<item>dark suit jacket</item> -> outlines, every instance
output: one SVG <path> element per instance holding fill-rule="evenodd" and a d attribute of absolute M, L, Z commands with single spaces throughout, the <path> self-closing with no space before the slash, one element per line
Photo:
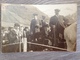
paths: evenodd
<path fill-rule="evenodd" d="M 64 23 L 65 19 L 65 17 L 60 15 L 58 17 L 55 15 L 51 17 L 50 20 L 49 24 L 52 28 L 52 25 L 55 25 L 56 27 L 56 31 L 63 31 L 65 27 Z"/>
<path fill-rule="evenodd" d="M 30 27 L 30 32 L 34 32 L 35 30 L 35 26 L 40 23 L 38 22 L 40 21 L 36 21 L 34 18 L 31 22 Z"/>

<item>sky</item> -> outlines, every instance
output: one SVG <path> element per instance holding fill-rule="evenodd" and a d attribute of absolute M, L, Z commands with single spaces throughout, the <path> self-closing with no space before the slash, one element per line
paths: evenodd
<path fill-rule="evenodd" d="M 64 15 L 64 16 L 75 13 L 76 11 L 77 13 L 77 4 L 57 4 L 53 5 L 32 5 L 38 8 L 40 10 L 46 14 L 50 17 L 54 15 L 55 14 L 54 11 L 56 9 L 60 9 L 60 15 Z"/>

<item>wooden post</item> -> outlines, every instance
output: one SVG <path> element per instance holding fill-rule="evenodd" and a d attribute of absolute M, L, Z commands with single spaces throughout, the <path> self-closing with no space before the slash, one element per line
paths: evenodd
<path fill-rule="evenodd" d="M 55 28 L 55 24 L 53 27 L 54 31 L 54 45 L 55 47 L 57 43 L 56 42 L 56 37 L 55 32 L 56 32 Z"/>
<path fill-rule="evenodd" d="M 27 38 L 23 38 L 23 52 L 27 52 Z"/>
<path fill-rule="evenodd" d="M 20 41 L 19 46 L 19 52 L 21 52 L 21 38 L 19 36 Z"/>

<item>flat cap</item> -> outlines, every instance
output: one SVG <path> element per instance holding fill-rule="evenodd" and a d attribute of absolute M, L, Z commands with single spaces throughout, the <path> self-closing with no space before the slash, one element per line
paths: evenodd
<path fill-rule="evenodd" d="M 59 9 L 55 9 L 56 13 L 57 12 L 61 11 Z"/>
<path fill-rule="evenodd" d="M 32 15 L 36 16 L 39 14 L 35 13 Z"/>

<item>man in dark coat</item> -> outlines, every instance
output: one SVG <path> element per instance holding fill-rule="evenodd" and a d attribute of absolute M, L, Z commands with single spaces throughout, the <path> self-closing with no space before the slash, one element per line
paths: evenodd
<path fill-rule="evenodd" d="M 59 15 L 60 10 L 59 9 L 55 9 L 55 15 L 50 18 L 50 24 L 49 22 L 51 29 L 51 31 L 53 36 L 51 37 L 54 37 L 52 40 L 53 45 L 55 46 L 59 46 L 59 44 L 58 44 L 60 40 L 63 40 L 64 38 L 63 34 L 64 32 L 65 24 L 64 26 L 65 17 L 61 15 Z"/>
<path fill-rule="evenodd" d="M 44 27 L 45 23 L 46 25 L 45 16 L 42 16 L 41 24 L 41 28 Z"/>
<path fill-rule="evenodd" d="M 36 14 L 33 14 L 34 18 L 31 20 L 30 29 L 31 38 L 32 42 L 38 43 L 39 38 L 38 40 L 39 36 L 40 28 L 40 22 L 38 18 L 38 14 L 34 13 Z M 31 50 L 37 50 L 37 47 L 35 45 L 32 45 L 31 48 Z M 33 47 L 35 46 L 35 48 Z"/>
<path fill-rule="evenodd" d="M 42 19 L 40 23 L 41 27 L 40 26 L 41 36 L 42 39 L 41 40 L 42 45 L 44 42 L 44 32 L 45 34 L 44 30 L 45 24 L 46 26 L 45 16 L 42 16 Z"/>
<path fill-rule="evenodd" d="M 14 29 L 10 30 L 8 34 L 7 33 L 7 37 L 9 41 L 9 43 L 13 43 L 18 42 L 18 36 L 19 30 L 18 32 L 20 25 L 17 23 L 14 24 Z"/>
<path fill-rule="evenodd" d="M 10 44 L 13 43 L 15 43 L 19 42 L 19 36 L 18 38 L 19 32 L 19 27 L 21 26 L 17 23 L 15 23 L 14 26 L 14 28 L 9 28 L 9 31 L 7 35 L 7 38 Z M 19 51 L 18 48 L 19 50 L 19 46 L 15 44 L 16 45 L 12 45 L 8 46 L 10 48 L 6 48 L 9 50 L 6 51 L 11 52 L 15 52 Z"/>
<path fill-rule="evenodd" d="M 31 34 L 33 34 L 35 31 L 35 26 L 40 24 L 38 18 L 37 19 L 38 15 L 39 14 L 33 14 L 34 18 L 31 20 L 30 29 Z"/>

